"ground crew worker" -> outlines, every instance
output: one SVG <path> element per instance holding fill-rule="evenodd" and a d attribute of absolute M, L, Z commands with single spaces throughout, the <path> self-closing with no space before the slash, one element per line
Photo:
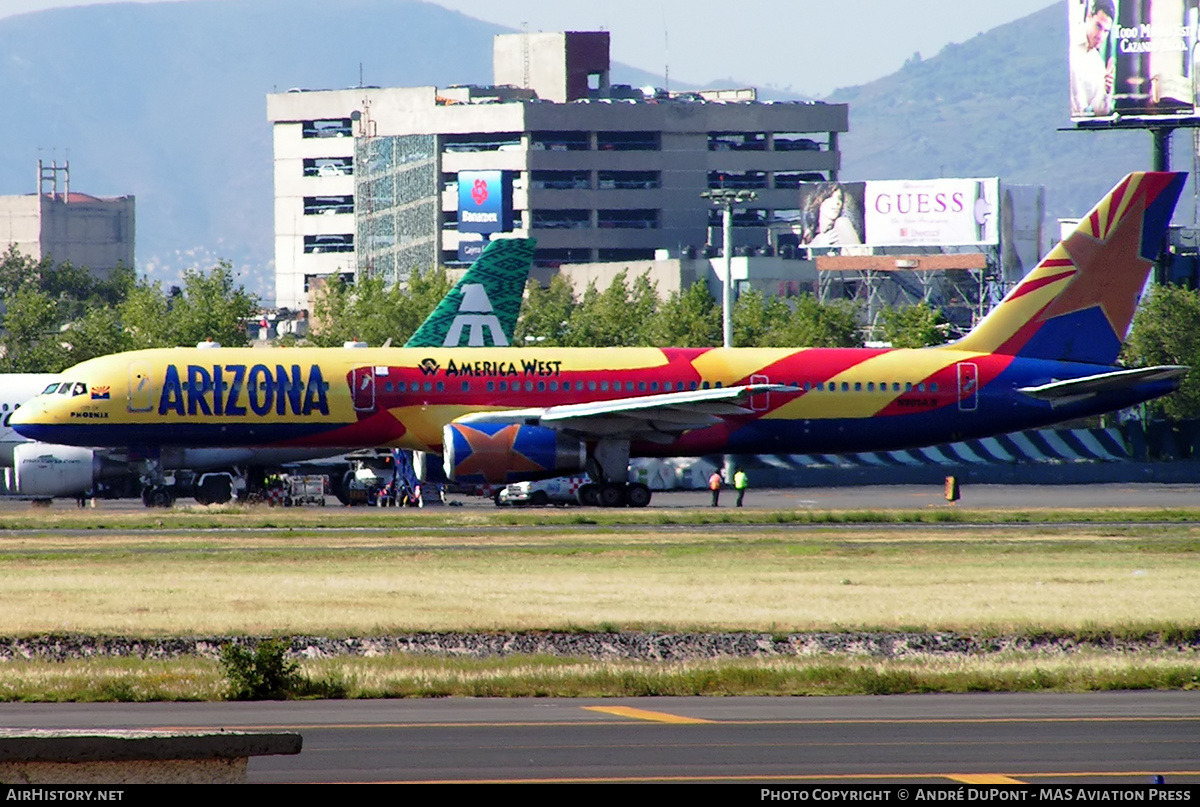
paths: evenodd
<path fill-rule="evenodd" d="M 709 487 L 712 493 L 712 507 L 718 507 L 719 497 L 720 492 L 723 482 L 723 478 L 720 470 L 716 470 L 709 478 Z"/>
<path fill-rule="evenodd" d="M 736 507 L 742 507 L 745 493 L 748 486 L 748 477 L 743 469 L 738 468 L 735 473 L 733 480 L 737 494 Z"/>

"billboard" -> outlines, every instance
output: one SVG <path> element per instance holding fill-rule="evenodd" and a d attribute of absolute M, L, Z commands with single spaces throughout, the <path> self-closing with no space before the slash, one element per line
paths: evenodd
<path fill-rule="evenodd" d="M 472 263 L 478 259 L 482 254 L 488 242 L 482 239 L 478 240 L 459 240 L 457 258 L 459 262 Z"/>
<path fill-rule="evenodd" d="M 1200 0 L 1068 0 L 1070 115 L 1073 121 L 1110 119 L 1115 116 L 1195 115 L 1196 95 L 1195 89 L 1197 24 L 1200 19 Z"/>
<path fill-rule="evenodd" d="M 845 246 L 859 244 L 870 246 L 980 246 L 998 244 L 998 180 L 994 178 L 950 179 L 928 180 L 888 180 L 847 183 L 825 182 L 800 184 L 800 245 L 812 247 Z"/>
<path fill-rule="evenodd" d="M 1003 280 L 1007 285 L 1015 285 L 1035 266 L 1044 254 L 1046 237 L 1045 226 L 1045 190 L 1044 186 L 1015 185 L 1003 184 L 1000 190 L 1001 264 Z"/>
<path fill-rule="evenodd" d="M 463 232 L 487 234 L 512 230 L 512 191 L 511 172 L 496 170 L 483 171 L 459 171 L 458 176 L 458 231 Z"/>

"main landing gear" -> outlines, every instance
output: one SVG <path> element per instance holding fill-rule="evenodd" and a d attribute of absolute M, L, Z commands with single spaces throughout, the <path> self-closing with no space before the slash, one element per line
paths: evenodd
<path fill-rule="evenodd" d="M 160 485 L 148 485 L 143 488 L 142 495 L 143 504 L 147 507 L 155 507 L 170 508 L 174 504 L 175 498 L 174 486 Z"/>
<path fill-rule="evenodd" d="M 628 440 L 612 439 L 601 439 L 590 453 L 587 462 L 588 473 L 596 483 L 585 485 L 579 492 L 580 500 L 584 505 L 608 507 L 646 507 L 651 499 L 651 492 L 645 484 L 624 482 L 628 475 L 630 446 Z"/>
<path fill-rule="evenodd" d="M 624 484 L 620 483 L 607 482 L 599 484 L 587 484 L 581 487 L 579 491 L 580 502 L 586 506 L 619 507 L 623 506 L 638 507 L 644 507 L 648 505 L 651 499 L 651 492 L 646 485 L 639 483 Z"/>

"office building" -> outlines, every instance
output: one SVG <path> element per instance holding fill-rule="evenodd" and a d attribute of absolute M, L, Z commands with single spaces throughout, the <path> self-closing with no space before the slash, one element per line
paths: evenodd
<path fill-rule="evenodd" d="M 134 267 L 135 237 L 135 201 L 133 196 L 102 198 L 70 191 L 69 164 L 46 166 L 39 160 L 39 192 L 35 194 L 0 196 L 0 249 L 14 244 L 18 251 L 38 261 L 48 258 L 56 264 L 68 262 L 77 267 L 86 267 L 98 278 L 106 278 L 110 270 L 119 265 Z M 60 191 L 59 185 L 60 176 L 64 182 Z"/>
<path fill-rule="evenodd" d="M 488 238 L 502 232 L 538 238 L 537 262 L 544 266 L 602 261 L 653 260 L 659 250 L 686 256 L 720 241 L 719 214 L 701 192 L 718 187 L 755 190 L 758 199 L 735 214 L 735 244 L 774 250 L 786 241 L 798 214 L 796 189 L 802 181 L 838 178 L 838 135 L 847 130 L 847 106 L 842 104 L 757 102 L 753 90 L 674 93 L 611 84 L 607 32 L 499 35 L 494 46 L 494 86 L 359 88 L 331 91 L 295 90 L 268 96 L 268 117 L 274 129 L 277 306 L 307 308 L 309 281 L 334 274 L 378 273 L 397 281 L 429 266 L 471 261 Z"/>

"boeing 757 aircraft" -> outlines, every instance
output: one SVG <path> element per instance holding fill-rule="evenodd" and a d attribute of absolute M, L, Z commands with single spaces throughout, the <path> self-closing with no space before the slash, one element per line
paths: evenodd
<path fill-rule="evenodd" d="M 645 485 L 625 483 L 630 456 L 691 456 L 718 453 L 835 453 L 902 449 L 1034 428 L 1133 405 L 1175 391 L 1188 368 L 1173 366 L 1127 369 L 1115 364 L 1146 278 L 1161 245 L 1186 175 L 1174 173 L 1138 173 L 1127 176 L 968 335 L 951 344 L 924 349 L 723 348 L 452 348 L 147 350 L 82 362 L 61 375 L 73 394 L 44 394 L 27 403 L 11 420 L 18 432 L 35 439 L 88 447 L 126 446 L 150 456 L 177 446 L 353 448 L 387 445 L 442 455 L 447 476 L 460 481 L 498 484 L 586 470 L 599 484 L 603 504 L 645 506 L 651 497 Z"/>

